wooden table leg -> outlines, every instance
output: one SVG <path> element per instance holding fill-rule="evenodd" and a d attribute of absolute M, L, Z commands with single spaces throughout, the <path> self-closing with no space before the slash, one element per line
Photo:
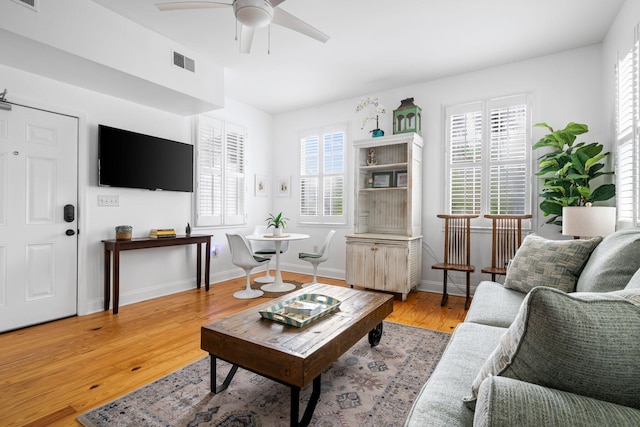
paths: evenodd
<path fill-rule="evenodd" d="M 210 284 L 209 280 L 210 278 L 210 259 L 211 239 L 210 235 L 207 239 L 205 249 L 205 290 L 209 292 Z"/>
<path fill-rule="evenodd" d="M 108 311 L 110 306 L 111 284 L 111 255 L 109 250 L 105 248 L 104 251 L 104 311 Z"/>
<path fill-rule="evenodd" d="M 198 242 L 197 247 L 197 255 L 196 278 L 197 288 L 200 289 L 201 287 L 201 260 L 202 244 Z"/>
<path fill-rule="evenodd" d="M 119 265 L 120 251 L 116 248 L 113 252 L 113 314 L 117 314 L 119 307 Z"/>

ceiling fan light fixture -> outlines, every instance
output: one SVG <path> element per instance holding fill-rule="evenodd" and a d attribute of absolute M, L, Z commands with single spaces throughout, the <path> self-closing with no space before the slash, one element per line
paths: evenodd
<path fill-rule="evenodd" d="M 261 28 L 270 24 L 273 17 L 273 8 L 268 0 L 236 0 L 233 5 L 235 14 L 238 21 L 245 26 L 252 28 Z"/>

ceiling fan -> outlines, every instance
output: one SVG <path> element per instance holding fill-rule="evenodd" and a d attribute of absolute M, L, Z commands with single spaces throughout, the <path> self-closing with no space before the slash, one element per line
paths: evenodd
<path fill-rule="evenodd" d="M 254 34 L 256 29 L 270 25 L 271 23 L 285 27 L 310 37 L 323 43 L 329 40 L 329 36 L 278 7 L 284 0 L 223 0 L 219 1 L 197 1 L 161 3 L 155 4 L 160 11 L 166 11 L 199 9 L 232 7 L 237 21 L 241 24 L 240 37 L 240 52 L 249 54 Z"/>

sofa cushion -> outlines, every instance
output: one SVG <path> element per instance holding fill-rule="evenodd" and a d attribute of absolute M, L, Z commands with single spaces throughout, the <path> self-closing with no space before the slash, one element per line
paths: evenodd
<path fill-rule="evenodd" d="M 640 425 L 640 410 L 549 388 L 508 378 L 490 376 L 481 385 L 478 398 L 477 408 L 474 419 L 474 427 L 504 427 L 575 426 L 597 426 L 636 427 Z"/>
<path fill-rule="evenodd" d="M 576 291 L 583 292 L 605 292 L 623 289 L 640 266 L 640 227 L 635 227 L 618 231 L 606 237 L 594 251 L 586 264 L 577 282 Z"/>
<path fill-rule="evenodd" d="M 472 426 L 474 413 L 462 403 L 462 398 L 468 393 L 474 378 L 484 362 L 498 343 L 505 329 L 471 323 L 461 323 L 457 327 L 440 360 L 427 382 L 417 396 L 405 425 L 409 427 L 442 426 Z"/>
<path fill-rule="evenodd" d="M 465 319 L 465 322 L 471 322 L 500 327 L 508 328 L 516 317 L 526 294 L 516 290 L 504 288 L 502 284 L 496 282 L 484 281 L 479 284 L 474 293 L 472 302 Z"/>
<path fill-rule="evenodd" d="M 572 292 L 575 288 L 578 277 L 591 253 L 601 241 L 601 236 L 589 239 L 565 240 L 550 240 L 534 234 L 530 234 L 524 239 L 521 246 L 516 253 L 507 272 L 504 285 L 505 288 L 518 290 L 525 293 L 538 286 L 546 286 L 559 289 L 565 292 Z"/>
<path fill-rule="evenodd" d="M 498 346 L 486 361 L 472 385 L 471 396 L 465 399 L 472 408 L 482 381 L 490 375 L 500 375 L 540 385 L 640 409 L 640 356 L 640 290 L 625 290 L 612 293 L 580 293 L 566 294 L 553 288 L 539 287 L 534 289 L 527 295 L 515 320 L 501 339 Z"/>

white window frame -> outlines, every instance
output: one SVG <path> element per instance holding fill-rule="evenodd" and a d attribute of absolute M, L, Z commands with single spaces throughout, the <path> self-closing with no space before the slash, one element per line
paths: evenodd
<path fill-rule="evenodd" d="M 300 223 L 311 225 L 346 225 L 348 221 L 348 199 L 347 195 L 349 186 L 348 174 L 349 164 L 349 145 L 347 127 L 344 123 L 307 130 L 299 133 L 299 156 L 300 162 L 298 187 L 299 191 L 298 213 Z M 342 171 L 326 171 L 325 167 L 329 166 L 324 149 L 325 137 L 342 134 Z M 337 215 L 332 212 L 325 212 L 325 192 L 330 190 L 328 186 L 331 181 L 336 182 L 342 181 L 342 195 L 336 204 L 342 204 L 342 213 Z M 315 204 L 303 205 L 311 199 L 303 194 L 308 187 L 304 184 L 310 180 L 316 180 L 318 198 L 317 196 Z M 305 149 L 305 144 L 310 142 L 317 137 L 318 150 L 314 155 Z M 313 171 L 313 167 L 307 165 L 317 160 L 317 170 Z M 315 215 L 308 212 L 315 209 Z"/>
<path fill-rule="evenodd" d="M 196 187 L 194 199 L 195 211 L 194 227 L 237 226 L 246 225 L 246 149 L 247 133 L 244 127 L 230 123 L 205 115 L 200 115 L 195 118 L 196 152 Z"/>
<path fill-rule="evenodd" d="M 615 79 L 616 109 L 615 113 L 616 117 L 616 163 L 615 167 L 617 219 L 618 227 L 623 228 L 640 225 L 640 164 L 639 156 L 640 148 L 640 64 L 640 29 L 636 27 L 632 45 L 622 48 L 617 55 Z"/>
<path fill-rule="evenodd" d="M 444 212 L 449 213 L 461 213 L 476 214 L 480 217 L 472 222 L 474 228 L 490 227 L 490 221 L 482 217 L 486 214 L 531 214 L 533 194 L 531 141 L 532 95 L 527 93 L 503 97 L 488 99 L 462 104 L 452 105 L 445 107 L 445 137 L 446 141 L 445 162 L 445 181 Z M 491 132 L 491 112 L 502 112 L 525 105 L 524 113 L 526 124 L 520 128 L 513 140 L 520 141 L 512 146 L 517 148 L 516 155 L 497 156 L 505 150 L 494 150 L 492 159 L 492 147 L 498 147 L 491 141 L 497 142 L 501 133 Z M 523 209 L 492 208 L 492 183 L 510 183 L 509 180 L 500 181 L 492 178 L 492 171 L 504 171 L 512 168 L 516 170 L 517 186 L 524 186 L 524 193 L 521 198 Z M 466 125 L 469 132 L 459 137 L 452 135 L 452 120 L 461 119 L 457 122 L 460 130 Z M 464 205 L 456 210 L 452 201 L 452 187 L 462 191 L 458 193 L 459 199 L 464 199 Z M 465 182 L 455 187 L 452 182 L 455 171 L 458 171 L 457 177 Z M 531 229 L 532 220 L 524 220 L 522 228 Z M 498 115 L 496 124 L 506 120 Z M 453 143 L 457 146 L 458 151 L 452 152 Z M 509 120 L 509 113 L 505 119 Z"/>

